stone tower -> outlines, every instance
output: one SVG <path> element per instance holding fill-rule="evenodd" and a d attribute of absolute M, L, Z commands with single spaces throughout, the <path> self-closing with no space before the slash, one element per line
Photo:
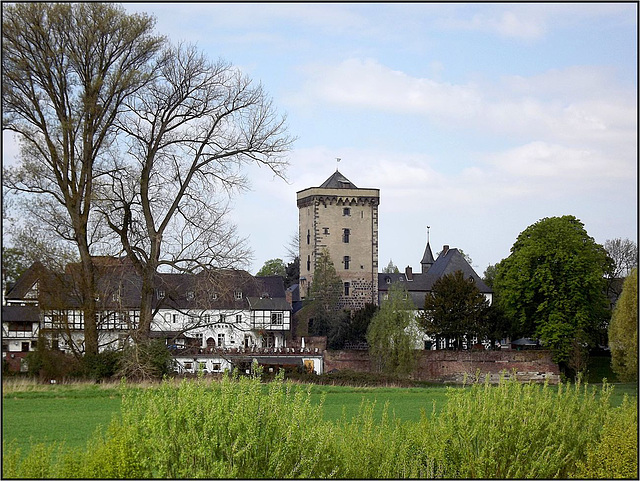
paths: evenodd
<path fill-rule="evenodd" d="M 353 310 L 362 308 L 367 303 L 377 304 L 378 244 L 378 219 L 379 189 L 370 189 L 358 188 L 337 170 L 319 187 L 308 188 L 297 193 L 297 203 L 299 214 L 300 294 L 303 299 L 307 297 L 313 278 L 316 260 L 323 249 L 327 248 L 335 268 L 343 283 L 343 290 L 340 307 Z"/>

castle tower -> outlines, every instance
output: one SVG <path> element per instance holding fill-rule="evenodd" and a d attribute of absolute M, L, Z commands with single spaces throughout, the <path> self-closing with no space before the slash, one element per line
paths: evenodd
<path fill-rule="evenodd" d="M 313 278 L 316 260 L 324 248 L 328 250 L 337 273 L 342 280 L 344 289 L 341 299 L 341 308 L 352 309 L 360 309 L 367 303 L 377 304 L 378 246 L 378 219 L 379 189 L 370 189 L 358 188 L 337 170 L 319 187 L 307 188 L 297 193 L 297 202 L 299 213 L 300 293 L 303 299 L 307 297 Z"/>

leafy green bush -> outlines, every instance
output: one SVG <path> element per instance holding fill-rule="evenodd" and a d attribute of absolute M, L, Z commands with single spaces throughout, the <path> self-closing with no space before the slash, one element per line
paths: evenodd
<path fill-rule="evenodd" d="M 578 463 L 577 478 L 597 478 L 614 479 L 618 478 L 637 479 L 638 473 L 638 411 L 636 403 L 631 403 L 626 395 L 622 405 L 609 413 L 606 418 L 599 443 L 590 445 L 586 455 L 586 460 Z"/>

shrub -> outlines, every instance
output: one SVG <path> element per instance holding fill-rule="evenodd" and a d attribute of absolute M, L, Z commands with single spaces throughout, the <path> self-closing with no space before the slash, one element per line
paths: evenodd
<path fill-rule="evenodd" d="M 620 408 L 609 408 L 610 387 L 605 385 L 599 393 L 581 384 L 555 387 L 520 383 L 502 379 L 498 386 L 478 383 L 464 389 L 447 389 L 448 402 L 438 411 L 426 416 L 426 405 L 419 422 L 401 422 L 385 408 L 379 422 L 374 415 L 375 402 L 362 402 L 358 415 L 349 420 L 345 414 L 337 423 L 322 420 L 322 404 L 312 405 L 309 388 L 285 382 L 282 372 L 269 384 L 260 383 L 261 370 L 257 368 L 252 376 L 225 375 L 220 382 L 210 382 L 202 376 L 195 380 L 165 381 L 157 387 L 134 389 L 122 384 L 122 416 L 113 420 L 105 434 L 97 431 L 85 450 L 37 445 L 23 458 L 15 446 L 3 446 L 3 477 L 156 478 L 402 478 L 514 478 L 631 477 L 637 474 L 637 408 L 626 399 Z"/>
<path fill-rule="evenodd" d="M 638 473 L 638 411 L 636 403 L 631 403 L 626 395 L 622 405 L 607 414 L 599 442 L 591 445 L 587 451 L 585 460 L 578 463 L 577 478 L 598 478 L 611 479 L 618 478 L 637 479 Z"/>

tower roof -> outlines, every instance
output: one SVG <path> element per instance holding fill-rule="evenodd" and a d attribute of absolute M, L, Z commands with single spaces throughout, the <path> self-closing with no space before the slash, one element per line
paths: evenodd
<path fill-rule="evenodd" d="M 338 189 L 342 188 L 347 189 L 356 189 L 357 187 L 349 180 L 342 174 L 337 170 L 319 187 L 324 188 Z"/>
<path fill-rule="evenodd" d="M 426 264 L 431 265 L 434 263 L 434 259 L 433 254 L 428 241 L 425 249 L 423 257 L 420 263 L 422 264 Z"/>

